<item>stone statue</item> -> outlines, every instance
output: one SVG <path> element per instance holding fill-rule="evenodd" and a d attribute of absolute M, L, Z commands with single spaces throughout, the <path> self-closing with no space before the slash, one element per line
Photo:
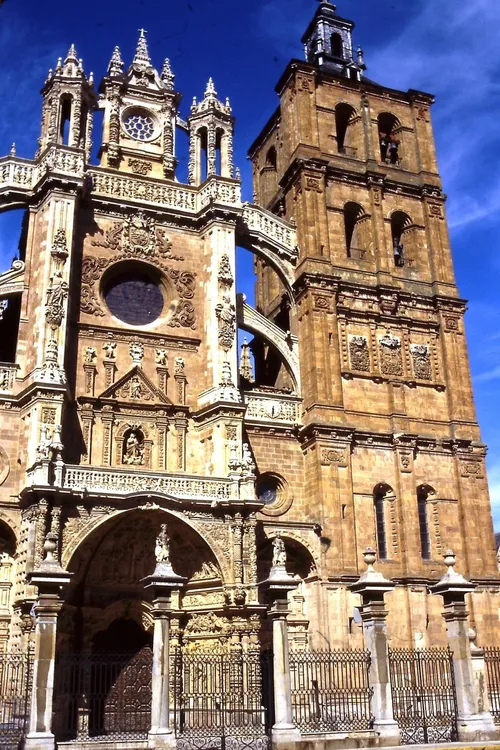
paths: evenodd
<path fill-rule="evenodd" d="M 116 358 L 116 347 L 117 347 L 116 343 L 112 342 L 106 342 L 103 346 L 102 348 L 105 353 L 105 358 L 108 360 L 115 360 Z"/>
<path fill-rule="evenodd" d="M 61 325 L 64 315 L 64 304 L 69 292 L 68 284 L 62 279 L 62 270 L 56 270 L 47 291 L 46 308 L 46 317 L 47 321 L 51 327 L 55 328 Z"/>
<path fill-rule="evenodd" d="M 160 564 L 170 565 L 170 544 L 168 536 L 167 524 L 162 524 L 160 532 L 156 540 L 155 552 L 156 562 Z"/>
<path fill-rule="evenodd" d="M 141 383 L 139 377 L 135 376 L 131 381 L 130 390 L 130 399 L 140 399 L 141 395 Z"/>
<path fill-rule="evenodd" d="M 156 364 L 160 365 L 160 366 L 164 367 L 168 365 L 168 355 L 167 350 L 163 349 L 157 349 L 156 352 Z"/>
<path fill-rule="evenodd" d="M 236 309 L 229 295 L 223 295 L 222 302 L 216 306 L 216 313 L 219 324 L 219 342 L 226 352 L 231 348 L 234 341 L 236 330 Z"/>
<path fill-rule="evenodd" d="M 144 447 L 142 442 L 140 439 L 140 434 L 135 431 L 131 431 L 126 441 L 123 459 L 123 464 L 128 465 L 143 465 L 144 461 Z"/>
<path fill-rule="evenodd" d="M 85 353 L 85 364 L 95 364 L 97 360 L 97 352 L 95 348 L 93 347 L 87 347 Z"/>
<path fill-rule="evenodd" d="M 285 545 L 281 537 L 281 533 L 279 531 L 273 541 L 273 560 L 272 564 L 273 568 L 275 567 L 282 568 L 286 567 L 287 558 Z"/>
<path fill-rule="evenodd" d="M 175 360 L 175 374 L 178 375 L 184 375 L 185 371 L 185 360 L 181 357 L 177 357 Z"/>

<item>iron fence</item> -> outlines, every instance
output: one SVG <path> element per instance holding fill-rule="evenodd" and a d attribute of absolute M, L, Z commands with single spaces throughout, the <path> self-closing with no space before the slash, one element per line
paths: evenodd
<path fill-rule="evenodd" d="M 457 709 L 452 652 L 448 649 L 389 649 L 389 659 L 394 716 L 399 725 L 402 744 L 429 744 L 458 741 Z"/>
<path fill-rule="evenodd" d="M 152 668 L 152 652 L 148 647 L 134 655 L 85 655 L 62 654 L 56 659 L 54 693 L 54 712 L 53 723 L 56 740 L 63 741 L 94 739 L 125 740 L 146 738 L 151 726 Z"/>
<path fill-rule="evenodd" d="M 490 709 L 496 724 L 500 724 L 500 647 L 488 647 L 484 649 L 486 673 L 488 695 L 490 703 Z"/>
<path fill-rule="evenodd" d="M 174 656 L 174 722 L 178 750 L 192 750 L 206 748 L 222 750 L 226 748 L 265 750 L 268 746 L 268 730 L 262 696 L 262 678 L 261 657 L 258 652 L 243 653 L 239 651 L 221 654 L 206 652 L 185 653 L 180 650 Z"/>
<path fill-rule="evenodd" d="M 372 693 L 369 682 L 370 656 L 368 652 L 355 650 L 331 650 L 329 651 L 291 651 L 290 656 L 290 664 L 293 716 L 294 724 L 305 734 L 311 734 L 344 731 L 367 730 L 374 724 L 370 706 Z"/>
<path fill-rule="evenodd" d="M 31 695 L 33 662 L 33 653 L 0 653 L 0 750 L 17 750 L 28 731 L 29 721 L 29 708 Z"/>

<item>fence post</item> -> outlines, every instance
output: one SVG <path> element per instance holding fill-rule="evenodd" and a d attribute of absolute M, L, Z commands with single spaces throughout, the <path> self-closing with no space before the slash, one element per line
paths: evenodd
<path fill-rule="evenodd" d="M 172 592 L 181 589 L 186 580 L 174 572 L 170 561 L 167 525 L 163 524 L 159 535 L 157 539 L 155 552 L 157 564 L 153 574 L 144 579 L 145 588 L 152 590 L 154 623 L 153 646 L 151 722 L 151 729 L 148 736 L 148 747 L 158 750 L 170 750 L 176 747 L 176 742 L 170 718 L 170 639 L 171 597 Z"/>
<path fill-rule="evenodd" d="M 268 614 L 272 621 L 273 633 L 273 662 L 274 708 L 275 722 L 272 728 L 272 739 L 273 745 L 289 745 L 300 741 L 301 736 L 300 732 L 293 722 L 293 712 L 291 690 L 291 680 L 289 658 L 289 642 L 287 618 L 288 612 L 288 592 L 294 590 L 297 584 L 294 578 L 287 573 L 286 566 L 286 553 L 283 541 L 278 533 L 273 543 L 274 550 L 273 557 L 273 564 L 268 579 L 260 584 L 269 597 L 271 604 Z"/>
<path fill-rule="evenodd" d="M 379 734 L 380 744 L 387 746 L 400 744 L 400 734 L 398 725 L 394 718 L 392 702 L 388 653 L 387 628 L 387 612 L 385 608 L 384 599 L 385 594 L 393 590 L 395 585 L 373 568 L 376 558 L 375 550 L 367 548 L 364 554 L 364 560 L 367 565 L 367 569 L 356 583 L 349 585 L 352 592 L 360 594 L 362 603 L 361 612 L 366 650 L 370 653 L 371 661 L 369 678 L 371 687 L 373 691 L 372 702 L 372 711 L 374 718 L 374 730 Z"/>
<path fill-rule="evenodd" d="M 463 576 L 454 570 L 456 555 L 449 549 L 444 556 L 448 570 L 438 583 L 430 588 L 431 593 L 443 596 L 444 606 L 443 616 L 446 624 L 449 646 L 452 651 L 458 714 L 458 733 L 460 741 L 472 742 L 497 739 L 499 734 L 489 710 L 480 711 L 480 699 L 474 675 L 469 636 L 468 614 L 464 597 L 477 587 L 465 580 Z"/>
<path fill-rule="evenodd" d="M 60 595 L 62 587 L 70 582 L 71 575 L 60 566 L 54 555 L 57 545 L 57 534 L 48 533 L 44 545 L 45 557 L 38 570 L 27 575 L 29 583 L 38 587 L 38 600 L 35 606 L 36 625 L 35 630 L 35 655 L 34 660 L 29 729 L 25 742 L 25 750 L 53 750 L 55 746 L 55 738 L 52 731 L 53 695 L 54 686 L 57 622 L 63 603 Z"/>

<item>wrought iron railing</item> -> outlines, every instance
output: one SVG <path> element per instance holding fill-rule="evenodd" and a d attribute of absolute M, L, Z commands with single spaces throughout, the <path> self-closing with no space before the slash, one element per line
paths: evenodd
<path fill-rule="evenodd" d="M 370 705 L 372 693 L 369 682 L 370 657 L 367 651 L 355 650 L 331 650 L 329 651 L 291 651 L 290 656 L 290 664 L 293 716 L 294 723 L 303 734 L 329 733 L 343 731 L 369 730 L 373 724 Z"/>
<path fill-rule="evenodd" d="M 458 741 L 456 693 L 454 678 L 452 652 L 448 649 L 435 649 L 389 649 L 389 658 L 394 716 L 399 725 L 402 744 L 428 744 Z"/>
<path fill-rule="evenodd" d="M 152 672 L 152 652 L 148 647 L 134 655 L 120 655 L 110 654 L 102 655 L 62 654 L 57 657 L 55 669 L 53 730 L 58 741 L 107 740 L 113 741 L 146 739 L 151 726 Z"/>
<path fill-rule="evenodd" d="M 487 647 L 484 650 L 488 695 L 490 704 L 490 711 L 494 718 L 496 724 L 500 724 L 500 647 Z"/>
<path fill-rule="evenodd" d="M 33 658 L 32 653 L 0 653 L 0 750 L 17 750 L 28 731 L 29 719 L 29 712 L 32 682 Z"/>
<path fill-rule="evenodd" d="M 236 652 L 217 654 L 210 652 L 183 653 L 180 649 L 174 656 L 174 722 L 178 748 L 211 747 L 210 740 L 216 742 L 218 747 L 242 747 L 263 750 L 268 746 L 268 728 L 266 720 L 266 711 L 263 704 L 261 656 L 259 652 Z"/>

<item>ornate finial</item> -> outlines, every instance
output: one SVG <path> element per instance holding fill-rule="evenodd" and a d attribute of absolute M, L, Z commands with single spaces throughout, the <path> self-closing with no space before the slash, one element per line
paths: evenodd
<path fill-rule="evenodd" d="M 358 65 L 361 67 L 365 67 L 363 50 L 360 45 L 359 47 L 358 45 L 357 52 L 357 57 Z"/>
<path fill-rule="evenodd" d="M 124 64 L 122 59 L 120 50 L 118 46 L 115 46 L 110 62 L 108 66 L 108 75 L 113 76 L 120 76 L 123 72 Z"/>
<path fill-rule="evenodd" d="M 195 95 L 193 98 L 193 100 L 191 106 L 191 111 L 194 111 L 197 107 L 197 99 Z"/>
<path fill-rule="evenodd" d="M 139 29 L 140 35 L 138 41 L 136 50 L 133 62 L 133 64 L 145 65 L 150 66 L 151 64 L 151 59 L 150 57 L 146 39 L 145 34 L 146 33 L 144 29 Z"/>
<path fill-rule="evenodd" d="M 367 572 L 370 573 L 375 572 L 373 567 L 377 559 L 375 550 L 371 546 L 365 549 L 363 556 L 365 563 L 367 566 Z"/>
<path fill-rule="evenodd" d="M 285 545 L 281 537 L 281 533 L 282 532 L 278 531 L 273 541 L 273 553 L 272 568 L 286 568 L 286 564 L 287 558 Z"/>
<path fill-rule="evenodd" d="M 52 68 L 50 68 L 48 72 L 47 78 L 45 82 L 46 83 L 48 83 L 53 76 L 54 74 L 54 72 Z"/>
<path fill-rule="evenodd" d="M 74 44 L 71 44 L 69 50 L 65 59 L 65 63 L 70 62 L 81 63 L 78 58 L 76 49 Z"/>
<path fill-rule="evenodd" d="M 45 554 L 44 556 L 43 565 L 59 565 L 55 557 L 55 553 L 57 548 L 58 535 L 53 532 L 49 532 L 46 536 L 43 548 Z"/>
<path fill-rule="evenodd" d="M 10 151 L 10 155 L 11 157 L 15 157 L 16 155 L 16 144 L 14 143 L 12 143 Z"/>
<path fill-rule="evenodd" d="M 88 82 L 90 86 L 93 86 L 94 84 L 94 75 L 91 71 L 88 77 Z"/>
<path fill-rule="evenodd" d="M 237 180 L 241 180 L 241 171 L 239 167 L 236 167 L 235 172 L 235 179 Z"/>
<path fill-rule="evenodd" d="M 240 367 L 239 370 L 240 376 L 250 383 L 254 383 L 253 371 L 251 359 L 250 354 L 250 349 L 246 338 L 245 338 L 241 347 Z"/>
<path fill-rule="evenodd" d="M 229 113 L 232 112 L 232 108 L 231 106 L 229 97 L 227 97 L 226 100 L 226 104 L 225 104 L 227 112 Z"/>
<path fill-rule="evenodd" d="M 56 73 L 60 72 L 62 68 L 62 59 L 60 56 L 57 61 L 56 70 L 55 68 Z"/>
<path fill-rule="evenodd" d="M 456 562 L 456 556 L 454 552 L 450 549 L 448 549 L 443 556 L 445 564 L 447 565 L 448 569 L 447 575 L 451 576 L 456 575 L 456 571 L 454 569 Z"/>
<path fill-rule="evenodd" d="M 174 88 L 175 77 L 171 69 L 170 60 L 166 58 L 162 69 L 161 76 L 162 81 L 166 84 L 166 88 L 169 90 L 173 90 Z"/>
<path fill-rule="evenodd" d="M 170 544 L 167 524 L 162 524 L 161 527 L 160 532 L 156 540 L 155 555 L 157 564 L 169 566 L 171 565 L 170 558 Z"/>
<path fill-rule="evenodd" d="M 205 98 L 216 98 L 217 94 L 212 77 L 210 77 L 205 91 Z"/>

